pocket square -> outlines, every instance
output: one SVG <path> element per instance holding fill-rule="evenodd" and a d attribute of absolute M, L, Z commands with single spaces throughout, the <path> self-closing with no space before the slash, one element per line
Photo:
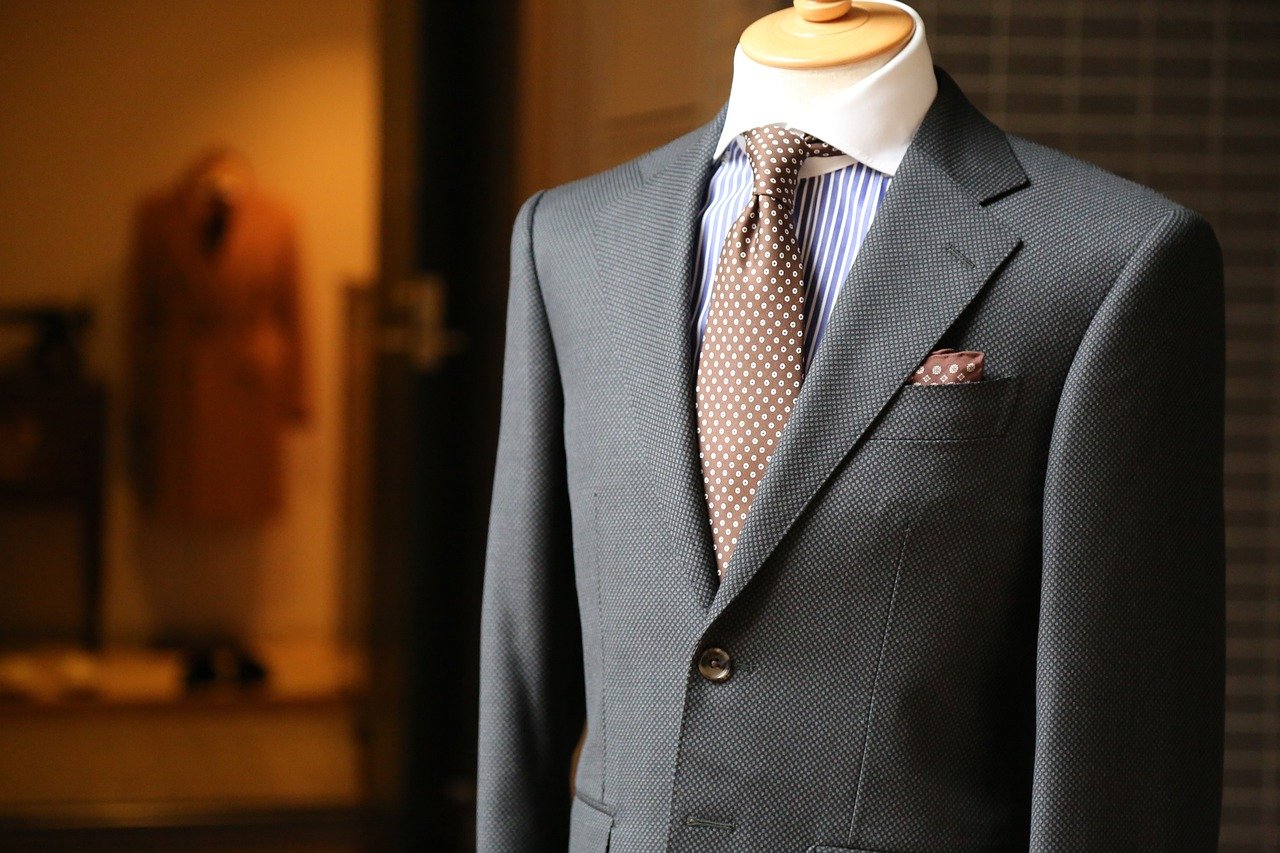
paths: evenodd
<path fill-rule="evenodd" d="M 984 354 L 980 351 L 958 351 L 951 348 L 935 349 L 914 372 L 909 380 L 911 384 L 955 384 L 965 382 L 974 382 L 982 379 Z"/>

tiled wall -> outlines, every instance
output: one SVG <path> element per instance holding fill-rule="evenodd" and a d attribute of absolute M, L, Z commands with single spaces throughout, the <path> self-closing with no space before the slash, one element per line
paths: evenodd
<path fill-rule="evenodd" d="M 914 0 L 924 19 L 935 61 L 951 72 L 970 97 L 1001 127 L 1064 150 L 1155 188 L 1206 215 L 1216 229 L 1226 257 L 1228 348 L 1226 491 L 1228 558 L 1228 699 L 1222 851 L 1280 850 L 1280 506 L 1276 486 L 1280 468 L 1280 423 L 1276 408 L 1280 211 L 1280 1 L 1258 0 Z"/>

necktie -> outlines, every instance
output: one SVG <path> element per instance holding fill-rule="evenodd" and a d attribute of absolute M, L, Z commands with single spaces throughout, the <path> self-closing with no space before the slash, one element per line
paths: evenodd
<path fill-rule="evenodd" d="M 716 552 L 718 577 L 723 577 L 743 522 L 800 389 L 802 378 L 805 286 L 801 258 L 791 218 L 800 167 L 809 155 L 830 156 L 840 151 L 812 136 L 774 124 L 751 129 L 743 135 L 753 172 L 754 190 L 746 207 L 730 228 L 719 257 L 697 371 L 696 392 L 701 468 Z"/>

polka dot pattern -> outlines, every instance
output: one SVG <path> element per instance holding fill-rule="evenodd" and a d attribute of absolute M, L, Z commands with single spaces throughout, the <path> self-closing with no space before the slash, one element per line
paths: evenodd
<path fill-rule="evenodd" d="M 810 156 L 832 156 L 839 150 L 811 136 L 776 124 L 751 129 L 743 135 L 754 175 L 754 191 L 747 206 L 729 230 L 719 258 L 697 372 L 696 399 L 701 468 L 716 554 L 718 576 L 723 578 L 749 508 L 799 392 L 803 378 L 805 287 L 801 256 L 790 219 L 801 165 Z"/>
<path fill-rule="evenodd" d="M 958 351 L 951 347 L 933 350 L 912 375 L 909 381 L 913 384 L 953 384 L 978 381 L 983 378 L 984 360 L 984 352 L 973 350 Z"/>

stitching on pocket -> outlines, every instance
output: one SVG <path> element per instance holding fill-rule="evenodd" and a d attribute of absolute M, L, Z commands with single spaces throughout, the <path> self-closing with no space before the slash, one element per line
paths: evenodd
<path fill-rule="evenodd" d="M 882 635 L 868 706 L 867 719 L 864 731 L 864 740 L 855 789 L 855 798 L 850 819 L 849 842 L 853 840 L 857 823 L 863 781 L 865 774 L 870 735 L 874 721 L 874 715 L 876 704 L 876 694 L 883 665 L 899 582 L 911 529 L 909 521 L 904 527 L 895 562 L 894 576 L 889 603 L 886 610 Z"/>
<path fill-rule="evenodd" d="M 899 400 L 887 408 L 882 418 L 867 437 L 867 441 L 928 442 L 962 442 L 988 440 L 1003 436 L 1007 432 L 1012 420 L 1012 415 L 1020 397 L 1023 377 L 1019 375 L 994 378 L 988 381 L 1003 386 L 998 388 L 985 388 L 978 393 L 993 393 L 998 399 L 999 407 L 995 414 L 993 426 L 981 432 L 955 434 L 947 435 L 947 424 L 938 425 L 939 433 L 931 436 L 926 432 L 913 435 L 909 431 L 915 428 L 914 424 L 897 422 L 905 419 L 905 412 L 896 408 L 901 404 L 903 394 L 953 393 L 952 389 L 965 387 L 961 385 L 935 386 L 926 387 L 907 385 L 899 393 Z M 891 433 L 895 430 L 906 430 L 908 434 L 896 435 Z M 971 401 L 976 405 L 986 405 L 986 400 Z M 880 435 L 885 430 L 890 434 Z M 914 402 L 904 408 L 909 409 Z M 975 387 L 983 383 L 974 383 Z"/>

